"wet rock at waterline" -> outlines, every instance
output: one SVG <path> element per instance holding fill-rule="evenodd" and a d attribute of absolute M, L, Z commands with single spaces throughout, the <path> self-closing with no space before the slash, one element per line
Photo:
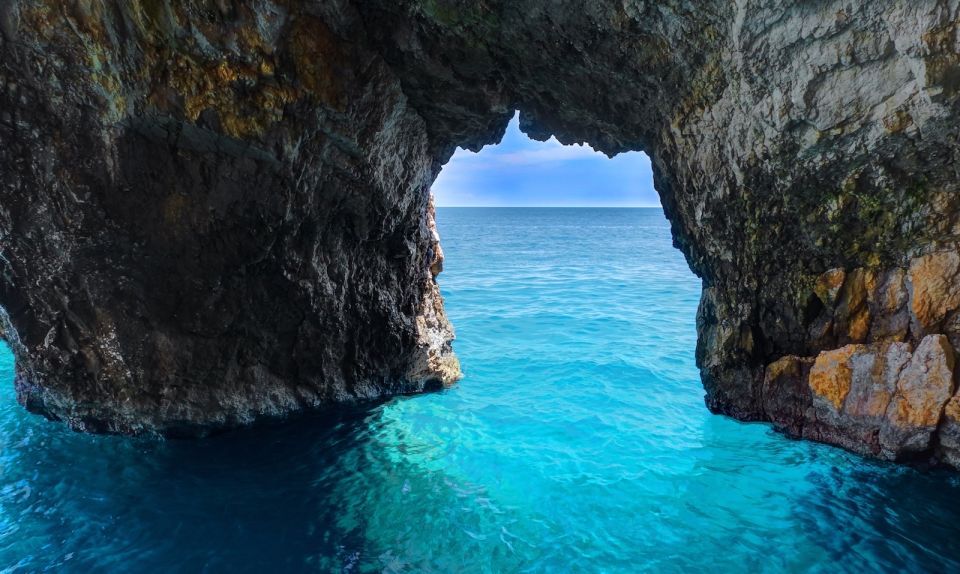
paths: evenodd
<path fill-rule="evenodd" d="M 648 152 L 676 245 L 705 284 L 698 321 L 698 359 L 710 409 L 746 420 L 771 420 L 790 433 L 895 460 L 957 461 L 954 350 L 960 342 L 957 197 L 958 8 L 946 2 L 673 2 L 468 2 L 456 0 L 142 2 L 45 0 L 7 3 L 0 14 L 0 248 L 3 254 L 0 299 L 17 342 L 19 397 L 31 409 L 87 430 L 185 432 L 242 424 L 262 415 L 442 386 L 460 376 L 436 280 L 442 259 L 429 205 L 429 185 L 457 145 L 475 149 L 498 140 L 515 108 L 528 135 L 590 144 L 609 154 L 638 149 Z"/>

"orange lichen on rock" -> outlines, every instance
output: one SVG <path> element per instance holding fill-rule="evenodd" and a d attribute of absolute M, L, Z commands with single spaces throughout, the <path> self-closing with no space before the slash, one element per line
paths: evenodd
<path fill-rule="evenodd" d="M 851 340 L 860 342 L 865 341 L 869 332 L 871 315 L 868 308 L 863 307 L 850 318 L 847 335 Z"/>
<path fill-rule="evenodd" d="M 207 109 L 215 112 L 223 133 L 242 140 L 261 135 L 283 118 L 286 105 L 310 95 L 320 102 L 338 109 L 345 108 L 344 89 L 334 64 L 346 60 L 341 44 L 322 21 L 310 16 L 300 15 L 294 19 L 289 29 L 289 44 L 296 75 L 293 80 L 278 78 L 275 51 L 251 23 L 241 23 L 232 27 L 232 36 L 241 48 L 242 57 L 236 53 L 224 53 L 218 59 L 182 51 L 172 53 L 162 44 L 155 46 L 155 51 L 148 54 L 148 65 L 164 70 L 165 74 L 151 73 L 157 77 L 167 76 L 165 85 L 159 85 L 150 100 L 158 109 L 165 110 L 171 101 L 165 92 L 171 89 L 178 94 L 184 116 L 194 123 Z"/>
<path fill-rule="evenodd" d="M 954 251 L 941 251 L 912 259 L 909 271 L 909 277 L 913 287 L 911 309 L 916 322 L 925 330 L 933 328 L 944 319 L 949 312 L 960 307 L 960 285 L 957 280 L 958 271 L 960 271 L 960 255 Z"/>
<path fill-rule="evenodd" d="M 928 451 L 943 416 L 944 410 L 955 390 L 954 377 L 955 358 L 952 346 L 945 335 L 929 335 L 912 351 L 909 342 L 884 342 L 869 344 L 853 344 L 820 353 L 810 371 L 807 383 L 813 395 L 813 409 L 794 415 L 803 419 L 802 424 L 812 429 L 811 437 L 862 452 L 869 452 L 890 460 L 899 460 L 908 454 Z M 769 364 L 763 392 L 771 392 L 770 383 L 791 369 L 791 360 Z M 954 425 L 950 432 L 960 461 L 960 425 Z M 950 406 L 946 423 L 951 423 L 960 413 L 960 399 Z"/>
<path fill-rule="evenodd" d="M 284 106 L 297 98 L 296 90 L 289 86 L 283 86 L 273 82 L 264 82 L 263 70 L 273 71 L 271 66 L 255 65 L 223 59 L 217 62 L 201 63 L 188 56 L 176 55 L 169 64 L 169 86 L 183 96 L 183 112 L 189 121 L 196 121 L 202 112 L 209 109 L 217 113 L 224 133 L 238 139 L 262 134 L 272 124 L 282 119 Z"/>
<path fill-rule="evenodd" d="M 852 378 L 852 369 L 849 361 L 854 354 L 864 349 L 864 345 L 856 344 L 845 346 L 839 349 L 824 351 L 818 355 L 810 373 L 809 385 L 814 394 L 828 400 L 837 411 L 841 410 L 844 401 L 850 390 Z"/>
<path fill-rule="evenodd" d="M 929 449 L 935 432 L 942 418 L 946 404 L 954 392 L 954 372 L 955 360 L 953 348 L 944 335 L 931 335 L 924 338 L 899 376 L 896 390 L 885 415 L 885 420 L 879 435 L 879 441 L 887 458 L 896 460 L 907 453 L 923 452 Z"/>
<path fill-rule="evenodd" d="M 786 377 L 798 376 L 801 369 L 801 358 L 796 356 L 789 355 L 778 359 L 766 367 L 764 379 L 765 385 L 774 384 Z"/>
<path fill-rule="evenodd" d="M 944 405 L 954 391 L 953 374 L 955 361 L 954 352 L 946 337 L 942 335 L 931 335 L 924 339 L 913 354 L 912 360 L 902 373 L 898 382 L 898 388 L 888 410 L 887 415 L 891 422 L 900 426 L 931 427 L 936 425 L 942 414 Z"/>
<path fill-rule="evenodd" d="M 868 302 L 870 295 L 876 288 L 876 274 L 869 269 L 858 268 L 846 274 L 839 296 L 838 304 L 835 311 L 834 324 L 834 332 L 843 342 L 860 343 L 865 342 L 869 333 L 871 321 L 871 311 Z"/>
<path fill-rule="evenodd" d="M 911 344 L 901 342 L 889 342 L 870 345 L 855 366 L 851 391 L 844 405 L 844 414 L 864 424 L 868 423 L 872 425 L 875 421 L 884 417 L 896 388 L 900 374 L 911 358 Z"/>

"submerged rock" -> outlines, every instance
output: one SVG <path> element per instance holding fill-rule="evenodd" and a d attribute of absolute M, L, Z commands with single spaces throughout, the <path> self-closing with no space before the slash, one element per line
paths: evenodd
<path fill-rule="evenodd" d="M 0 298 L 17 338 L 18 396 L 29 408 L 88 431 L 192 433 L 310 407 L 440 387 L 460 377 L 436 280 L 443 262 L 430 207 L 429 186 L 458 145 L 474 150 L 499 140 L 514 109 L 521 109 L 520 127 L 534 138 L 588 143 L 605 153 L 646 150 L 677 246 L 703 281 L 697 356 L 710 409 L 746 420 L 771 420 L 788 432 L 886 458 L 957 461 L 952 400 L 953 350 L 960 341 L 958 143 L 958 7 L 934 0 L 913 2 L 677 1 L 576 2 L 427 0 L 304 2 L 41 0 L 6 3 L 0 15 Z"/>

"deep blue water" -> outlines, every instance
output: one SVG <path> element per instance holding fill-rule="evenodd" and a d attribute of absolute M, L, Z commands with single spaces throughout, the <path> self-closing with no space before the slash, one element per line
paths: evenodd
<path fill-rule="evenodd" d="M 943 572 L 960 569 L 960 479 L 948 473 L 927 473 L 866 461 L 835 448 L 788 440 L 759 424 L 743 424 L 707 413 L 693 357 L 699 283 L 671 245 L 668 226 L 660 210 L 512 209 L 441 209 L 438 218 L 448 262 L 441 280 L 467 378 L 447 392 L 395 400 L 338 417 L 311 416 L 191 442 L 80 435 L 28 414 L 14 403 L 10 353 L 0 353 L 0 571 L 115 572 L 690 572 Z"/>

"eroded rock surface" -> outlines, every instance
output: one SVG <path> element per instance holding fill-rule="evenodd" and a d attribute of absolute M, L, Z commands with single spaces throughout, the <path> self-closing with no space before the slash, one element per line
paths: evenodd
<path fill-rule="evenodd" d="M 909 342 L 885 342 L 870 344 L 852 344 L 836 349 L 821 352 L 807 371 L 783 369 L 783 364 L 803 365 L 803 360 L 792 356 L 768 365 L 764 390 L 764 409 L 772 422 L 792 435 L 840 445 L 855 451 L 892 460 L 908 460 L 930 453 L 936 428 L 943 417 L 945 405 L 955 391 L 955 352 L 944 335 L 931 335 L 924 338 L 915 351 Z M 784 395 L 793 397 L 791 408 L 785 412 L 781 406 Z"/>
<path fill-rule="evenodd" d="M 349 6 L 277 3 L 52 1 L 3 3 L 13 14 L 2 46 L 0 116 L 0 244 L 4 258 L 0 296 L 22 345 L 16 347 L 18 397 L 27 407 L 86 431 L 196 433 L 314 406 L 416 391 L 451 383 L 460 376 L 433 271 L 442 259 L 427 192 L 436 171 L 424 120 L 410 105 L 395 74 L 366 40 L 361 20 Z"/>
<path fill-rule="evenodd" d="M 788 432 L 886 458 L 956 462 L 960 451 L 952 350 L 960 345 L 957 153 L 960 66 L 958 1 L 602 0 L 591 2 L 424 0 L 253 1 L 40 0 L 5 2 L 0 13 L 0 253 L 0 300 L 18 337 L 18 394 L 29 407 L 82 428 L 128 432 L 237 424 L 263 414 L 418 389 L 454 380 L 458 373 L 435 276 L 443 265 L 429 207 L 428 186 L 458 145 L 474 149 L 498 141 L 513 110 L 521 109 L 521 127 L 533 137 L 588 143 L 609 154 L 646 150 L 677 245 L 704 283 L 697 355 L 710 409 L 746 420 L 771 420 Z"/>

